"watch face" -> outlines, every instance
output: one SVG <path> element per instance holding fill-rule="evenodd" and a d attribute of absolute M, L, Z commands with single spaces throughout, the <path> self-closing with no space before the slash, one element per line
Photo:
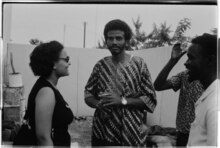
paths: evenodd
<path fill-rule="evenodd" d="M 127 101 L 123 96 L 122 100 L 122 104 L 125 105 L 127 104 Z"/>

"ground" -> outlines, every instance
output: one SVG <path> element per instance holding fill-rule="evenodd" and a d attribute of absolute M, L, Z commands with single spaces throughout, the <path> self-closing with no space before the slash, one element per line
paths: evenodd
<path fill-rule="evenodd" d="M 90 147 L 91 145 L 91 136 L 92 120 L 92 116 L 89 116 L 85 117 L 80 117 L 73 121 L 69 127 L 69 132 L 71 136 L 71 147 Z M 151 139 L 153 138 L 155 143 L 160 145 L 161 144 L 165 145 L 163 144 L 175 145 L 176 139 L 176 130 L 175 128 L 165 127 L 164 128 L 157 125 L 153 126 L 151 126 L 149 130 L 149 138 L 151 138 L 150 141 L 153 142 Z M 158 142 L 155 142 L 156 141 Z"/>
<path fill-rule="evenodd" d="M 71 136 L 71 142 L 77 144 L 75 145 L 84 146 L 91 146 L 91 134 L 92 120 L 92 116 L 88 116 L 78 120 L 74 120 L 69 127 L 69 132 Z"/>

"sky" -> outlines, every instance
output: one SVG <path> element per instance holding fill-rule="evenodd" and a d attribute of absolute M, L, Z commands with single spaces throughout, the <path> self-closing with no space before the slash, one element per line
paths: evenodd
<path fill-rule="evenodd" d="M 44 42 L 52 40 L 57 40 L 69 47 L 83 47 L 84 33 L 84 22 L 86 22 L 85 41 L 85 48 L 92 48 L 97 46 L 98 42 L 102 40 L 104 27 L 107 22 L 113 19 L 120 19 L 128 23 L 134 32 L 134 27 L 132 19 L 136 20 L 139 16 L 142 23 L 141 30 L 148 34 L 152 31 L 154 22 L 158 26 L 162 23 L 166 22 L 167 26 L 170 26 L 172 31 L 175 31 L 179 21 L 184 18 L 189 18 L 191 21 L 191 29 L 186 31 L 185 35 L 192 37 L 196 35 L 200 35 L 206 32 L 210 32 L 213 28 L 217 28 L 217 6 L 207 5 L 168 5 L 130 4 L 121 4 L 123 5 L 115 4 L 74 4 L 27 4 L 23 3 L 19 4 L 9 4 L 12 5 L 11 33 L 10 37 L 12 43 L 20 43 L 29 44 L 29 40 L 32 38 L 37 38 Z"/>

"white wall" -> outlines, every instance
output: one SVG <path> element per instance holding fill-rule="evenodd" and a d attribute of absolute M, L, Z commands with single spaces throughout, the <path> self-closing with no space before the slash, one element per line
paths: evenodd
<path fill-rule="evenodd" d="M 105 56 L 110 55 L 109 50 L 97 49 L 69 48 L 65 48 L 71 59 L 71 65 L 69 68 L 70 76 L 61 78 L 59 81 L 58 86 L 59 89 L 62 94 L 71 107 L 71 108 L 75 115 L 93 115 L 94 109 L 87 106 L 84 102 L 84 88 L 87 81 L 96 62 L 100 59 Z M 148 115 L 148 124 L 151 125 L 155 124 L 167 127 L 175 127 L 176 109 L 177 111 L 178 96 L 179 92 L 175 93 L 171 90 L 167 90 L 169 91 L 156 92 L 157 94 L 158 105 L 157 106 L 154 113 Z M 25 90 L 25 98 L 28 98 L 28 95 L 33 85 L 37 78 L 33 74 L 29 66 L 29 56 L 31 52 L 35 46 L 31 45 L 15 44 L 8 44 L 8 51 L 13 53 L 15 70 L 21 73 L 23 78 L 23 82 Z M 142 50 L 129 52 L 131 54 L 140 56 L 145 59 L 152 77 L 153 82 L 160 71 L 166 63 L 170 57 L 171 47 L 164 47 L 162 48 L 158 48 Z M 185 55 L 174 68 L 171 72 L 171 75 L 176 73 L 182 71 L 184 68 L 183 64 L 186 59 Z M 8 68 L 9 74 L 11 71 L 10 64 Z"/>
<path fill-rule="evenodd" d="M 157 98 L 158 104 L 153 114 L 148 113 L 148 123 L 149 125 L 153 125 L 155 124 L 167 127 L 175 127 L 177 107 L 179 95 L 179 91 L 177 92 L 172 91 L 174 90 L 168 90 L 164 91 L 160 91 L 160 92 L 156 91 Z M 131 52 L 131 54 L 137 55 L 143 58 L 146 62 L 147 63 L 150 74 L 151 74 L 152 82 L 154 82 L 157 76 L 164 66 L 165 66 L 169 59 L 171 55 L 171 47 L 161 47 L 159 48 L 154 48 L 142 50 Z M 183 65 L 186 60 L 186 55 L 184 55 L 170 73 L 169 77 L 183 70 L 184 70 L 184 65 Z"/>

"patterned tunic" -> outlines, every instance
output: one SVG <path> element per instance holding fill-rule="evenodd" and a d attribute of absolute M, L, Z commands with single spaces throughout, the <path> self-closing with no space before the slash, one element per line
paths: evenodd
<path fill-rule="evenodd" d="M 187 70 L 177 74 L 177 75 L 172 77 L 168 80 L 173 86 L 173 90 L 176 91 L 180 89 L 180 93 L 179 98 L 177 111 L 176 126 L 177 130 L 184 133 L 188 133 L 190 130 L 190 126 L 193 121 L 194 121 L 195 117 L 195 103 L 201 95 L 203 91 L 203 89 L 202 84 L 198 81 L 194 81 L 191 83 L 188 82 L 188 75 Z"/>
<path fill-rule="evenodd" d="M 103 112 L 96 108 L 94 115 L 92 133 L 92 137 L 102 140 L 106 140 L 110 142 L 120 143 L 121 145 L 132 146 L 145 145 L 146 135 L 142 132 L 140 127 L 145 123 L 144 118 L 147 111 L 152 113 L 156 105 L 156 96 L 154 88 L 152 84 L 151 78 L 146 64 L 142 58 L 136 56 L 132 57 L 128 63 L 124 64 L 119 63 L 119 67 L 117 67 L 113 64 L 111 56 L 104 58 L 97 62 L 89 79 L 85 88 L 85 98 L 92 95 L 96 97 L 101 93 L 107 91 L 113 92 L 126 97 L 130 97 L 140 99 L 145 103 L 146 109 L 141 110 L 139 109 L 125 107 L 127 106 L 113 107 L 109 108 L 110 112 Z"/>

